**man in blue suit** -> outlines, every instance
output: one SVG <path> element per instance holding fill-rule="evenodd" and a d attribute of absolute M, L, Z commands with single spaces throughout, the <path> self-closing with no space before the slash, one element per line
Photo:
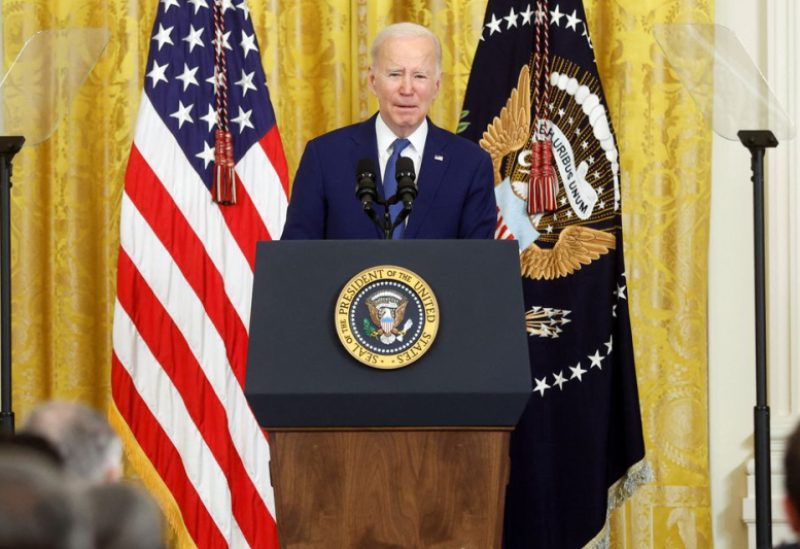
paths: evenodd
<path fill-rule="evenodd" d="M 433 125 L 426 116 L 439 90 L 441 71 L 441 46 L 436 36 L 424 27 L 410 23 L 399 23 L 386 28 L 374 39 L 368 85 L 379 101 L 379 112 L 366 121 L 333 131 L 310 141 L 307 145 L 296 174 L 282 239 L 365 239 L 382 238 L 382 233 L 362 210 L 362 204 L 354 195 L 357 167 L 360 159 L 371 159 L 378 168 L 378 193 L 390 196 L 395 193 L 394 169 L 398 156 L 407 156 L 413 161 L 417 177 L 418 194 L 409 218 L 394 231 L 393 238 L 439 239 L 460 238 L 493 238 L 496 222 L 496 207 L 491 159 L 488 154 L 475 144 Z"/>

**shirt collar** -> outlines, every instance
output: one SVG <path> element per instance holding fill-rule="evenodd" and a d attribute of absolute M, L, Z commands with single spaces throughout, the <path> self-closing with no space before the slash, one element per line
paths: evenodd
<path fill-rule="evenodd" d="M 382 154 L 391 152 L 391 148 L 394 142 L 398 138 L 383 120 L 379 112 L 376 121 L 376 133 L 378 150 Z M 406 138 L 410 141 L 410 147 L 413 147 L 415 153 L 421 155 L 423 151 L 428 131 L 428 124 L 426 117 L 417 129 Z"/>

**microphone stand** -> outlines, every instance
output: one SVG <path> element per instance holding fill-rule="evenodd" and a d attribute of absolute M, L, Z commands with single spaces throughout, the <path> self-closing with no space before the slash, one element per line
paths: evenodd
<path fill-rule="evenodd" d="M 391 202 L 391 200 L 388 202 L 384 200 L 379 196 L 375 196 L 370 200 L 362 200 L 362 208 L 363 210 L 381 232 L 384 240 L 391 239 L 391 235 L 393 231 L 394 227 L 391 226 L 391 220 L 388 206 Z M 378 216 L 373 207 L 374 202 L 384 206 L 384 212 L 383 219 L 379 220 Z"/>
<path fill-rule="evenodd" d="M 394 229 L 394 226 L 392 226 L 391 217 L 389 206 L 395 202 L 392 201 L 396 201 L 396 196 L 394 196 L 387 201 L 381 200 L 381 202 L 384 206 L 383 226 L 384 240 L 391 240 Z"/>
<path fill-rule="evenodd" d="M 377 214 L 373 208 L 373 204 L 376 200 L 380 204 L 384 203 L 380 197 L 376 197 L 370 201 L 362 200 L 362 208 L 363 210 L 381 232 L 384 236 L 386 239 L 385 220 L 383 224 L 378 218 Z"/>
<path fill-rule="evenodd" d="M 362 207 L 364 211 L 382 233 L 384 240 L 391 240 L 393 232 L 400 223 L 403 223 L 410 213 L 412 209 L 411 205 L 405 205 L 403 210 L 400 213 L 394 223 L 392 223 L 389 207 L 400 200 L 397 194 L 386 200 L 378 196 L 369 201 L 362 201 Z M 383 217 L 381 222 L 372 206 L 375 203 L 384 206 Z"/>
<path fill-rule="evenodd" d="M 764 158 L 766 149 L 776 147 L 779 141 L 770 130 L 742 130 L 737 133 L 743 145 L 750 150 L 753 189 L 755 289 L 756 371 L 756 405 L 754 409 L 754 432 L 755 466 L 756 548 L 761 549 L 768 549 L 772 547 L 771 530 L 771 483 L 770 444 L 770 412 L 767 399 L 766 313 L 765 272 L 764 183 Z"/>
<path fill-rule="evenodd" d="M 405 158 L 400 159 L 398 165 L 397 180 L 398 186 L 395 194 L 387 199 L 380 196 L 377 191 L 374 163 L 371 159 L 366 158 L 359 161 L 356 174 L 356 196 L 362 204 L 362 209 L 380 231 L 384 240 L 390 240 L 396 228 L 405 221 L 412 209 L 413 201 L 417 195 L 417 191 L 414 181 L 416 177 L 412 160 Z M 397 204 L 401 199 L 403 203 L 403 209 L 392 224 L 390 206 Z M 384 207 L 382 223 L 379 218 L 373 207 L 376 202 Z"/>
<path fill-rule="evenodd" d="M 14 414 L 12 409 L 11 332 L 11 285 L 10 256 L 10 195 L 12 168 L 12 159 L 20 150 L 25 140 L 22 136 L 0 136 L 0 384 L 1 388 L 0 399 L 0 433 L 11 436 L 14 432 Z"/>

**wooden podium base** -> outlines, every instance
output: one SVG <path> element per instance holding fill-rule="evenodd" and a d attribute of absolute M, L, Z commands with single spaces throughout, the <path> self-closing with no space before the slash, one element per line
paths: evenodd
<path fill-rule="evenodd" d="M 273 431 L 269 432 L 272 479 L 275 489 L 277 519 L 281 549 L 405 549 L 409 548 L 464 549 L 500 549 L 505 491 L 508 478 L 508 448 L 510 431 L 492 430 L 351 430 L 347 431 Z"/>

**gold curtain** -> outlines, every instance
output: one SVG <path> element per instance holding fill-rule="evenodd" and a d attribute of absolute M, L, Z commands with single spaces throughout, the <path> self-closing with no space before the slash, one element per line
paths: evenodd
<path fill-rule="evenodd" d="M 653 36 L 653 25 L 666 22 L 713 22 L 713 0 L 660 0 L 607 2 L 596 0 L 586 5 L 599 67 L 621 153 L 624 241 L 635 354 L 647 458 L 655 472 L 655 482 L 640 489 L 612 518 L 612 537 L 617 547 L 712 547 L 709 478 L 708 479 L 707 326 L 707 276 L 711 167 L 711 134 L 695 105 L 666 66 L 666 61 Z"/>
<path fill-rule="evenodd" d="M 708 476 L 706 374 L 706 271 L 710 182 L 710 134 L 690 99 L 665 66 L 665 61 L 651 34 L 655 22 L 713 21 L 713 0 L 585 0 L 598 63 L 621 151 L 626 259 L 642 414 L 648 457 L 657 478 L 611 516 L 613 547 L 708 547 L 712 545 Z M 107 27 L 111 33 L 110 43 L 54 135 L 45 143 L 24 150 L 15 159 L 12 195 L 12 241 L 14 400 L 18 421 L 39 401 L 51 398 L 78 399 L 102 409 L 109 404 L 109 373 L 120 199 L 158 0 L 2 0 L 5 67 L 9 65 L 25 40 L 39 30 L 78 26 Z M 427 25 L 442 38 L 445 75 L 431 118 L 449 130 L 456 126 L 485 6 L 482 0 L 248 0 L 291 173 L 296 169 L 305 141 L 325 131 L 365 118 L 377 108 L 364 84 L 372 36 L 386 23 L 408 19 Z"/>

